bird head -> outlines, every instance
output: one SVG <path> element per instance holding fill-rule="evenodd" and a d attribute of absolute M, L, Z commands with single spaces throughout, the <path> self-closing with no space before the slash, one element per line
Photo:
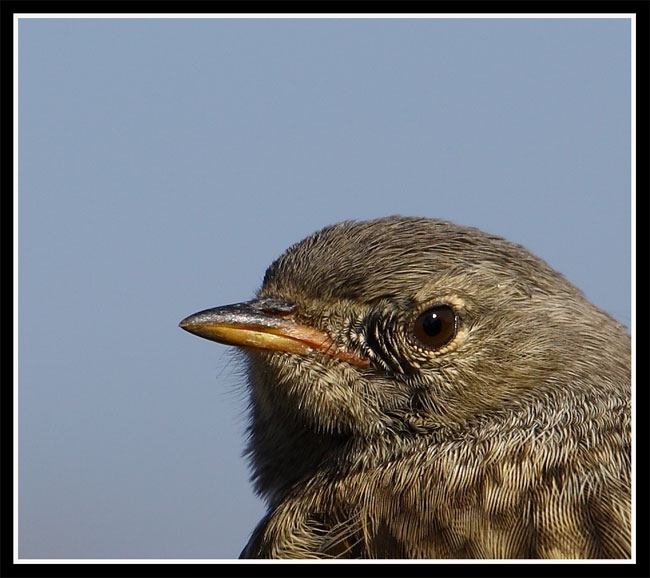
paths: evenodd
<path fill-rule="evenodd" d="M 629 345 L 626 329 L 587 301 L 579 290 L 544 262 L 519 245 L 469 227 L 423 218 L 391 217 L 361 222 L 345 222 L 323 229 L 291 247 L 269 267 L 255 300 L 206 310 L 182 320 L 181 327 L 204 338 L 241 347 L 247 356 L 251 401 L 250 451 L 258 491 L 273 501 L 294 482 L 327 465 L 335 469 L 345 462 L 386 460 L 434 436 L 470 435 L 475 424 L 527 408 L 535 399 L 587 395 L 593 387 L 607 390 L 629 363 L 600 354 L 613 339 Z M 601 372 L 599 382 L 593 386 L 593 371 Z M 584 351 L 596 353 L 592 359 L 585 360 Z"/>

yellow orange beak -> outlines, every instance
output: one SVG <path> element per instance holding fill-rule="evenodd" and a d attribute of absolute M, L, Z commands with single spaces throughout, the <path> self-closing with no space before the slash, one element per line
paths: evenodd
<path fill-rule="evenodd" d="M 264 298 L 251 301 L 204 310 L 187 317 L 180 322 L 180 328 L 204 338 L 224 344 L 297 354 L 306 355 L 314 351 L 320 351 L 332 357 L 360 367 L 366 367 L 369 363 L 368 359 L 355 353 L 347 351 L 336 345 L 327 334 L 319 329 L 298 323 L 293 316 L 296 309 L 294 304 L 273 298 Z"/>

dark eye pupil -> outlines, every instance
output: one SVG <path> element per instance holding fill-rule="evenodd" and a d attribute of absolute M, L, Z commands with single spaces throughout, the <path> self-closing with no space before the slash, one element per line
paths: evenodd
<path fill-rule="evenodd" d="M 440 318 L 436 312 L 430 312 L 421 320 L 422 329 L 428 336 L 433 337 L 439 334 L 443 327 L 443 322 Z"/>
<path fill-rule="evenodd" d="M 428 348 L 435 349 L 442 347 L 451 341 L 456 333 L 456 326 L 457 322 L 455 313 L 451 306 L 444 304 L 438 304 L 421 313 L 416 319 L 413 328 L 413 333 L 420 344 Z"/>

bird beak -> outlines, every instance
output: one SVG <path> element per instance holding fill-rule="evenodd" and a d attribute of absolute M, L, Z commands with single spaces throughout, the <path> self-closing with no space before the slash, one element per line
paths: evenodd
<path fill-rule="evenodd" d="M 368 367 L 369 359 L 355 353 L 347 351 L 336 345 L 326 333 L 313 327 L 299 323 L 292 317 L 297 307 L 293 304 L 272 298 L 267 298 L 204 310 L 184 318 L 179 324 L 182 329 L 199 336 L 222 344 L 254 348 L 303 355 L 307 355 L 315 351 L 320 351 L 332 357 L 360 367 Z"/>

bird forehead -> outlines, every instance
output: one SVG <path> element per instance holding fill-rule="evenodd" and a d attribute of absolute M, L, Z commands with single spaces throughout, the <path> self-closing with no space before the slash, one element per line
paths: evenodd
<path fill-rule="evenodd" d="M 527 251 L 500 238 L 487 235 L 478 230 L 431 219 L 399 218 L 386 218 L 372 221 L 358 222 L 346 222 L 323 229 L 291 247 L 268 268 L 262 290 L 269 293 L 341 298 L 369 301 L 389 295 L 401 296 L 419 294 L 423 286 L 435 285 L 437 280 L 447 285 L 470 285 L 480 279 L 494 277 L 495 272 L 511 277 L 513 270 L 508 264 L 518 259 L 522 250 L 528 257 L 532 257 Z"/>

